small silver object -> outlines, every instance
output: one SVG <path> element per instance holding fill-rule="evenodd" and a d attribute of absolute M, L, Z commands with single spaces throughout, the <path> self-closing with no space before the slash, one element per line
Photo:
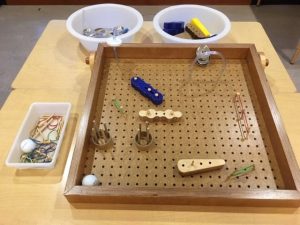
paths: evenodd
<path fill-rule="evenodd" d="M 113 36 L 118 36 L 127 32 L 125 32 L 126 29 L 122 26 L 117 26 L 112 29 L 113 30 L 112 34 L 113 32 Z"/>
<path fill-rule="evenodd" d="M 89 28 L 85 28 L 83 31 L 83 35 L 85 36 L 97 38 L 106 38 L 115 37 L 128 32 L 128 28 L 124 28 L 123 26 L 115 26 L 117 27 L 109 28 L 94 28 L 96 29 Z"/>
<path fill-rule="evenodd" d="M 94 30 L 90 28 L 87 28 L 83 30 L 83 35 L 86 36 L 92 37 L 94 34 Z"/>
<path fill-rule="evenodd" d="M 106 38 L 111 37 L 111 30 L 106 28 L 97 28 L 93 31 L 95 31 L 94 36 L 96 38 Z"/>
<path fill-rule="evenodd" d="M 203 46 L 202 48 L 202 46 L 198 47 L 196 51 L 196 56 L 197 60 L 196 58 L 198 64 L 201 65 L 207 65 L 209 63 L 211 52 L 207 45 Z"/>

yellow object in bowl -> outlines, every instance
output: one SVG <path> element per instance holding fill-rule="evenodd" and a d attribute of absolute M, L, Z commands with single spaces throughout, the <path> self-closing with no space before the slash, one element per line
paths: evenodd
<path fill-rule="evenodd" d="M 201 37 L 210 37 L 211 35 L 210 33 L 200 20 L 197 18 L 193 18 L 190 23 L 194 29 L 193 30 L 197 36 L 198 36 L 200 32 Z"/>

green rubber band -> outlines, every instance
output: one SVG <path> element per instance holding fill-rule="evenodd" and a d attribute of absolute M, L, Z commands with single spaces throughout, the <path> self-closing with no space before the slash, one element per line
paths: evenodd
<path fill-rule="evenodd" d="M 254 169 L 255 171 L 255 166 L 253 163 L 252 165 L 243 167 L 237 170 L 236 170 L 228 176 L 227 180 L 231 178 L 242 176 L 247 174 L 253 171 Z"/>
<path fill-rule="evenodd" d="M 126 113 L 125 112 L 120 102 L 116 99 L 112 99 L 112 101 L 117 110 L 122 113 Z"/>

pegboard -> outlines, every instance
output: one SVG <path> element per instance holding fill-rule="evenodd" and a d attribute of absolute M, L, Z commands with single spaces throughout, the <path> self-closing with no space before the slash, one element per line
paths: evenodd
<path fill-rule="evenodd" d="M 105 150 L 100 150 L 91 143 L 88 148 L 84 166 L 84 174 L 94 174 L 99 178 L 101 187 L 186 187 L 198 189 L 204 188 L 217 189 L 285 189 L 284 184 L 274 152 L 250 77 L 248 65 L 245 59 L 228 60 L 225 72 L 221 77 L 219 73 L 222 67 L 222 62 L 216 59 L 204 67 L 194 66 L 192 72 L 192 82 L 187 82 L 191 63 L 191 59 L 120 59 L 117 63 L 116 59 L 106 59 L 104 64 L 102 85 L 100 87 L 100 95 L 104 95 L 104 100 L 100 97 L 97 105 L 104 105 L 96 108 L 95 119 L 107 125 L 114 142 L 114 148 Z M 180 121 L 172 123 L 165 122 L 151 122 L 149 128 L 155 142 L 155 147 L 146 151 L 138 150 L 133 143 L 139 124 L 143 123 L 138 116 L 139 110 L 146 110 L 151 108 L 158 110 L 172 109 L 183 113 L 183 117 Z M 212 171 L 184 177 L 179 174 L 177 168 L 178 160 L 192 158 L 225 159 L 226 165 L 220 170 Z M 163 104 L 156 106 L 131 87 L 130 78 L 135 75 L 139 76 L 163 93 L 165 97 Z M 236 92 L 240 92 L 250 128 L 250 133 L 247 140 L 242 140 L 233 101 Z M 235 170 L 250 164 L 255 164 L 255 170 L 245 176 L 226 181 L 227 177 Z M 124 115 L 117 111 L 112 102 L 114 98 L 119 100 L 126 111 Z"/>
<path fill-rule="evenodd" d="M 80 125 L 65 191 L 65 195 L 69 201 L 90 202 L 169 204 L 233 205 L 264 206 L 300 206 L 300 176 L 298 167 L 264 72 L 257 52 L 254 45 L 246 44 L 225 44 L 208 46 L 213 50 L 222 52 L 227 62 L 224 74 L 220 75 L 223 65 L 217 57 L 212 57 L 208 66 L 191 66 L 197 47 L 196 45 L 161 44 L 125 44 L 117 48 L 119 59 L 115 60 L 113 48 L 102 44 L 97 51 L 84 109 Z M 152 109 L 160 111 L 168 109 L 182 112 L 182 118 L 177 122 L 159 121 L 150 122 L 150 131 L 155 143 L 149 150 L 138 150 L 134 142 L 139 125 L 145 123 L 139 116 L 139 110 Z M 182 177 L 177 170 L 177 162 L 181 159 L 194 159 L 224 159 L 227 164 L 219 170 L 211 171 Z M 129 80 L 134 76 L 140 77 L 164 94 L 165 101 L 157 107 L 132 87 Z M 100 149 L 91 142 L 91 134 L 94 121 L 102 127 L 106 124 L 114 143 L 110 149 Z M 244 176 L 226 180 L 233 171 L 254 164 L 255 170 Z M 81 181 L 86 174 L 95 174 L 101 183 L 97 186 L 82 186 Z M 124 114 L 118 111 L 113 104 L 113 99 L 117 99 L 125 111 Z M 247 120 L 237 120 L 243 107 Z M 250 127 L 248 138 L 244 140 L 246 127 Z M 237 92 L 240 96 L 239 105 L 235 101 Z"/>

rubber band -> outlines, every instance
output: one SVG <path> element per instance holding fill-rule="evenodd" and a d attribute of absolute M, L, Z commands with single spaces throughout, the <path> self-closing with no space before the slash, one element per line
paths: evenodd
<path fill-rule="evenodd" d="M 181 88 L 179 89 L 182 95 L 184 95 L 188 97 L 200 97 L 206 94 L 208 94 L 214 91 L 218 84 L 221 77 L 224 75 L 226 67 L 226 60 L 224 56 L 221 52 L 215 51 L 211 51 L 206 45 L 203 47 L 201 46 L 197 48 L 196 55 L 189 67 L 188 70 L 188 75 L 187 79 L 183 80 L 183 82 Z M 212 85 L 211 88 L 205 88 L 203 93 L 202 93 L 198 91 L 200 84 L 201 86 L 204 82 L 201 80 L 192 79 L 201 77 L 201 74 L 193 75 L 194 68 L 196 64 L 197 64 L 201 66 L 205 66 L 209 64 L 210 58 L 211 55 L 215 55 L 220 57 L 222 61 L 222 66 L 219 71 L 217 79 L 214 81 L 211 80 Z M 193 92 L 189 94 L 186 90 L 189 86 L 191 87 L 191 92 Z"/>
<path fill-rule="evenodd" d="M 46 115 L 40 117 L 34 128 L 30 130 L 29 135 L 29 139 L 33 141 L 36 145 L 34 150 L 28 153 L 23 153 L 20 157 L 20 161 L 23 163 L 48 163 L 52 161 L 52 157 L 56 149 L 57 145 L 57 141 L 59 140 L 61 131 L 64 123 L 63 116 L 51 115 L 52 116 Z"/>

